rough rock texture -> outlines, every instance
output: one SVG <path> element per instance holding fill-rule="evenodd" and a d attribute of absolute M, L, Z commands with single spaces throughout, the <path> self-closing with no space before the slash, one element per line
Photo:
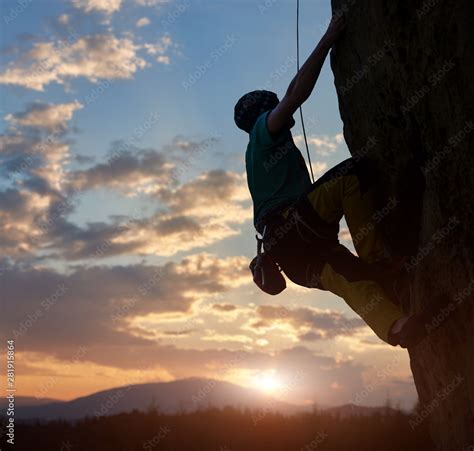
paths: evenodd
<path fill-rule="evenodd" d="M 428 310 L 432 316 L 426 327 L 431 331 L 427 339 L 410 351 L 411 365 L 420 400 L 419 415 L 413 421 L 413 428 L 422 421 L 429 421 L 435 443 L 441 450 L 461 450 L 474 449 L 474 198 L 474 0 L 332 0 L 333 12 L 344 11 L 348 22 L 346 32 L 330 54 L 346 141 L 353 155 L 367 155 L 375 160 L 380 171 L 380 207 L 386 205 L 393 195 L 400 201 L 395 209 L 387 208 L 383 214 L 385 234 L 393 252 L 412 256 L 406 265 L 412 277 L 408 309 L 413 312 Z"/>

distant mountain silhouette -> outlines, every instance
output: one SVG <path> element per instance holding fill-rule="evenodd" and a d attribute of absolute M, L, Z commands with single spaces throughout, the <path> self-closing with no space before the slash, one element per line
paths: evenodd
<path fill-rule="evenodd" d="M 27 396 L 15 396 L 15 407 L 22 406 L 33 406 L 42 405 L 54 402 L 62 402 L 56 399 L 48 398 L 38 398 Z M 4 398 L 0 398 L 0 410 L 4 410 L 8 403 L 8 399 Z"/>
<path fill-rule="evenodd" d="M 340 418 L 345 418 L 359 416 L 371 416 L 377 414 L 388 415 L 397 413 L 397 410 L 390 407 L 384 406 L 378 406 L 374 407 L 370 406 L 363 406 L 352 404 L 347 404 L 339 406 L 325 409 L 325 412 L 331 414 Z"/>
<path fill-rule="evenodd" d="M 279 401 L 260 391 L 247 388 L 227 382 L 213 379 L 193 378 L 189 378 L 168 382 L 140 384 L 115 388 L 99 392 L 69 401 L 59 401 L 42 403 L 35 399 L 35 404 L 26 405 L 18 403 L 16 409 L 16 418 L 25 419 L 37 418 L 47 420 L 60 418 L 70 420 L 82 418 L 87 416 L 91 417 L 115 414 L 135 410 L 146 411 L 154 407 L 165 413 L 172 414 L 182 411 L 189 412 L 210 407 L 216 407 L 221 408 L 227 406 L 277 411 L 288 414 L 309 410 L 308 408 Z"/>

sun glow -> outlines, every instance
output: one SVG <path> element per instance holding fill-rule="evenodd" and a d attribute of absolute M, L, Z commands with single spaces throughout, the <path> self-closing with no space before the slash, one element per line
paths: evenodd
<path fill-rule="evenodd" d="M 262 372 L 255 376 L 254 381 L 256 387 L 260 390 L 268 392 L 273 392 L 277 391 L 282 388 L 282 383 L 276 372 L 275 368 L 264 372 Z"/>

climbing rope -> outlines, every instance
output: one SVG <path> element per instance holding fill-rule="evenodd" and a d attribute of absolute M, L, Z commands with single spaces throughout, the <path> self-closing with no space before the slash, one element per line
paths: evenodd
<path fill-rule="evenodd" d="M 300 113 L 300 117 L 303 133 L 307 154 L 308 162 L 310 169 L 312 181 L 314 183 L 315 181 L 313 171 L 310 154 L 308 146 L 307 139 L 304 122 L 303 115 L 302 106 L 300 105 L 299 109 Z M 299 55 L 299 0 L 295 0 L 297 1 L 296 22 L 296 42 L 297 50 L 296 48 L 297 58 L 297 74 L 300 68 Z"/>

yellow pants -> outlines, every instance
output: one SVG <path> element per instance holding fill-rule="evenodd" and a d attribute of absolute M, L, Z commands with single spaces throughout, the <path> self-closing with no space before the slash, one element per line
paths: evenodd
<path fill-rule="evenodd" d="M 329 178 L 324 183 L 316 184 L 314 189 L 307 194 L 308 200 L 321 219 L 332 224 L 338 224 L 344 214 L 357 253 L 360 259 L 367 263 L 374 263 L 384 258 L 384 247 L 375 219 L 375 212 L 373 194 L 369 189 L 362 194 L 359 179 L 355 174 L 346 174 Z M 394 304 L 380 285 L 366 276 L 352 273 L 350 265 L 344 265 L 337 262 L 352 258 L 348 249 L 339 244 L 334 247 L 334 258 L 324 264 L 320 278 L 323 288 L 343 298 L 347 303 L 368 325 L 381 339 L 387 342 L 389 329 L 394 322 L 404 315 L 401 309 Z"/>

